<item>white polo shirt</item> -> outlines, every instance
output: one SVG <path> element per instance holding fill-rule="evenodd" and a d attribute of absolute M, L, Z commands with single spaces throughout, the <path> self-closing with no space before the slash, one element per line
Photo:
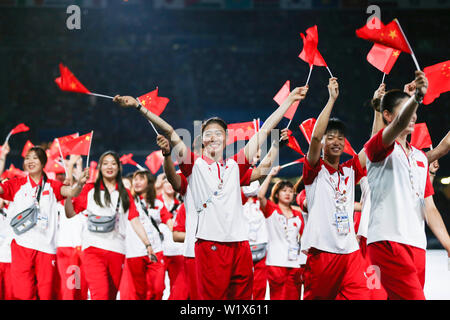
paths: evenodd
<path fill-rule="evenodd" d="M 85 222 L 86 217 L 82 215 L 77 215 L 71 218 L 67 218 L 65 212 L 64 205 L 60 202 L 56 205 L 59 215 L 57 235 L 57 247 L 76 247 L 81 246 L 82 242 L 82 229 Z"/>
<path fill-rule="evenodd" d="M 93 232 L 87 229 L 87 218 L 83 226 L 82 237 L 82 251 L 92 246 L 101 249 L 123 254 L 126 253 L 125 239 L 126 233 L 126 219 L 131 220 L 139 216 L 134 200 L 129 190 L 126 190 L 129 198 L 129 209 L 124 213 L 122 202 L 119 207 L 119 213 L 116 218 L 115 229 L 110 232 L 104 233 Z M 83 213 L 86 217 L 90 214 L 101 216 L 114 216 L 116 213 L 116 207 L 119 197 L 119 192 L 116 184 L 116 189 L 110 195 L 111 203 L 106 207 L 104 197 L 105 193 L 103 184 L 101 184 L 100 191 L 100 198 L 104 206 L 102 207 L 97 204 L 94 199 L 94 183 L 89 183 L 84 186 L 79 196 L 72 199 L 74 209 L 76 213 Z"/>
<path fill-rule="evenodd" d="M 198 223 L 196 227 L 196 238 L 205 240 L 221 242 L 227 242 L 248 241 L 248 226 L 243 211 L 240 186 L 240 181 L 245 175 L 250 166 L 244 155 L 243 150 L 236 155 L 220 163 L 204 157 L 202 158 L 194 156 L 190 151 L 186 161 L 180 164 L 180 168 L 182 172 L 187 179 L 188 185 L 187 189 L 190 190 L 192 196 L 185 198 L 185 204 L 188 209 L 193 207 L 198 216 Z"/>
<path fill-rule="evenodd" d="M 58 212 L 56 206 L 58 202 L 64 199 L 60 192 L 63 185 L 60 181 L 48 179 L 42 190 L 40 201 L 40 211 L 42 218 L 33 228 L 22 234 L 18 235 L 13 232 L 13 236 L 17 244 L 23 247 L 51 254 L 56 254 L 56 236 L 58 221 Z M 2 198 L 6 200 L 11 201 L 8 210 L 8 218 L 12 219 L 21 212 L 33 205 L 36 197 L 38 186 L 42 184 L 43 179 L 37 184 L 28 176 L 21 178 L 14 178 L 5 182 L 0 185 L 4 191 Z"/>
<path fill-rule="evenodd" d="M 268 234 L 268 243 L 266 261 L 266 266 L 274 266 L 296 268 L 300 268 L 300 251 L 296 255 L 296 260 L 288 260 L 288 253 L 290 246 L 294 245 L 299 248 L 298 237 L 302 235 L 305 226 L 302 214 L 298 211 L 292 209 L 293 217 L 288 219 L 283 214 L 278 205 L 268 199 L 266 205 L 262 211 L 266 219 Z"/>
<path fill-rule="evenodd" d="M 141 199 L 135 199 L 135 205 L 139 213 L 139 218 L 146 232 L 154 253 L 162 251 L 162 243 L 158 231 L 152 222 L 150 217 L 152 217 L 158 226 L 158 223 L 154 216 L 161 216 L 161 211 L 165 208 L 163 203 L 159 200 L 155 198 L 154 208 L 152 208 L 146 203 L 145 199 L 139 198 Z M 147 250 L 141 239 L 138 236 L 129 221 L 127 221 L 125 242 L 126 244 L 126 258 L 130 258 L 146 256 L 148 255 Z M 140 200 L 145 207 L 146 207 L 148 214 L 143 210 Z M 161 218 L 158 219 L 160 222 Z"/>
<path fill-rule="evenodd" d="M 423 203 L 424 199 L 435 194 L 430 180 L 427 157 L 423 152 L 410 145 L 410 152 L 408 156 L 402 146 L 397 141 L 388 147 L 383 147 L 382 140 L 383 128 L 365 144 L 365 151 L 367 155 L 367 174 L 370 191 L 371 205 L 367 240 L 368 244 L 379 241 L 392 241 L 425 249 L 427 244 L 425 230 L 425 216 Z"/>
<path fill-rule="evenodd" d="M 8 215 L 8 209 L 3 208 L 3 212 L 7 215 L 0 214 L 0 263 L 11 263 L 11 249 L 10 245 L 13 238 L 13 231 L 11 227 L 10 228 L 10 223 L 11 219 Z"/>
<path fill-rule="evenodd" d="M 268 243 L 268 239 L 269 241 L 266 220 L 262 211 L 260 208 L 260 204 L 259 200 L 255 197 L 243 198 L 246 201 L 243 207 L 244 211 L 244 215 L 248 222 L 248 234 L 249 242 L 250 246 L 258 244 Z"/>
<path fill-rule="evenodd" d="M 310 248 L 314 248 L 331 253 L 342 254 L 348 254 L 360 249 L 356 237 L 353 220 L 354 204 L 354 195 L 355 185 L 361 178 L 364 174 L 357 155 L 355 157 L 339 165 L 338 171 L 329 165 L 321 157 L 314 168 L 310 165 L 306 157 L 303 168 L 303 179 L 305 186 L 307 206 L 308 208 L 308 221 L 301 242 L 302 252 L 307 253 Z M 336 186 L 341 192 L 346 191 L 345 211 L 348 215 L 350 231 L 346 234 L 340 234 L 337 229 L 337 225 L 335 215 L 336 211 L 335 188 Z"/>

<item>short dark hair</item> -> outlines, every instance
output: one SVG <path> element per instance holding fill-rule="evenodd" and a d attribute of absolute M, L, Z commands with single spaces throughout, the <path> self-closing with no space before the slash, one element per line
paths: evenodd
<path fill-rule="evenodd" d="M 344 123 L 344 122 L 337 118 L 330 118 L 328 122 L 327 129 L 326 127 L 325 134 L 326 134 L 332 131 L 336 131 L 340 133 L 345 136 L 346 134 L 346 127 Z"/>
<path fill-rule="evenodd" d="M 392 113 L 395 108 L 399 106 L 400 102 L 405 98 L 409 98 L 411 96 L 410 95 L 399 89 L 393 89 L 388 91 L 387 91 L 381 100 L 380 112 L 381 111 L 382 113 L 385 109 L 386 110 L 390 113 Z M 383 120 L 384 124 L 388 124 L 384 118 L 383 116 Z"/>
<path fill-rule="evenodd" d="M 213 117 L 211 118 L 210 118 L 205 121 L 203 121 L 201 130 L 203 135 L 203 133 L 204 131 L 207 126 L 211 124 L 215 123 L 222 127 L 226 133 L 227 129 L 227 123 L 222 119 L 218 117 Z"/>

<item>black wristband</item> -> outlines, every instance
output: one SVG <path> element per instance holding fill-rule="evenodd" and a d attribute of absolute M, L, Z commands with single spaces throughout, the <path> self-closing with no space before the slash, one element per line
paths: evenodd
<path fill-rule="evenodd" d="M 171 150 L 172 152 L 171 148 L 170 148 L 169 152 L 165 154 L 165 153 L 162 152 L 162 154 L 165 158 L 166 157 L 171 155 Z"/>
<path fill-rule="evenodd" d="M 138 106 L 137 104 L 136 108 L 139 112 L 141 108 L 142 107 L 140 103 L 138 103 Z"/>

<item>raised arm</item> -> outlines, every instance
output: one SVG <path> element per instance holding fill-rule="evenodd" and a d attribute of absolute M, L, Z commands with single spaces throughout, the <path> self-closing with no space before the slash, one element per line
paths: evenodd
<path fill-rule="evenodd" d="M 0 176 L 3 174 L 6 163 L 6 158 L 10 151 L 10 147 L 8 143 L 9 142 L 5 142 L 2 147 L 0 155 Z M 0 192 L 3 193 L 2 189 Z M 1 190 L 1 186 L 0 188 Z"/>
<path fill-rule="evenodd" d="M 271 147 L 266 155 L 257 167 L 253 169 L 252 174 L 250 180 L 252 182 L 262 177 L 267 175 L 274 163 L 279 153 L 280 144 L 278 140 L 274 139 Z M 288 139 L 288 129 L 286 128 L 281 131 L 281 140 L 284 141 Z"/>
<path fill-rule="evenodd" d="M 385 86 L 383 82 L 379 87 L 374 93 L 373 99 L 371 101 L 371 105 L 373 109 L 374 113 L 373 123 L 372 126 L 371 137 L 374 135 L 385 126 L 383 121 L 383 117 L 380 108 L 381 100 L 385 93 Z M 366 155 L 363 147 L 358 155 L 361 166 L 363 169 L 366 165 Z"/>
<path fill-rule="evenodd" d="M 157 135 L 157 145 L 161 148 L 163 156 L 164 156 L 163 169 L 167 179 L 173 188 L 176 192 L 180 192 L 181 186 L 181 177 L 176 173 L 175 166 L 171 157 L 171 150 L 170 145 L 168 139 L 161 135 Z"/>
<path fill-rule="evenodd" d="M 258 195 L 258 199 L 260 202 L 260 206 L 262 210 L 266 207 L 267 201 L 266 194 L 268 190 L 268 188 L 273 177 L 277 175 L 280 170 L 280 166 L 277 166 L 272 168 L 270 172 L 265 179 L 260 188 Z"/>
<path fill-rule="evenodd" d="M 269 117 L 264 123 L 257 134 L 252 137 L 246 145 L 244 150 L 247 161 L 251 161 L 258 150 L 270 134 L 271 130 L 275 128 L 281 120 L 291 105 L 297 101 L 300 101 L 305 99 L 309 86 L 305 86 L 303 87 L 298 87 L 293 90 L 286 99 Z"/>
<path fill-rule="evenodd" d="M 431 163 L 439 159 L 444 156 L 449 152 L 450 148 L 450 130 L 447 134 L 441 141 L 437 147 L 427 152 L 426 153 L 427 158 L 429 163 Z"/>
<path fill-rule="evenodd" d="M 180 162 L 184 160 L 188 149 L 182 140 L 170 124 L 169 124 L 160 117 L 154 114 L 147 109 L 141 106 L 138 101 L 134 98 L 130 96 L 122 96 L 116 95 L 113 100 L 121 106 L 127 108 L 135 108 L 139 110 L 146 118 L 146 119 L 152 123 L 162 131 L 165 136 L 169 138 L 170 143 L 174 148 L 175 154 Z"/>
<path fill-rule="evenodd" d="M 415 72 L 416 77 L 415 81 L 416 89 L 416 93 L 407 100 L 402 107 L 400 111 L 391 123 L 384 129 L 382 137 L 382 142 L 385 147 L 391 146 L 400 134 L 406 129 L 417 109 L 419 105 L 418 101 L 422 100 L 427 91 L 428 83 L 427 79 L 424 73 L 420 71 Z"/>
<path fill-rule="evenodd" d="M 75 184 L 71 186 L 69 185 L 65 185 L 61 187 L 61 195 L 66 198 L 68 198 L 77 197 L 80 193 L 83 187 L 89 178 L 89 168 L 85 168 L 81 176 Z M 72 202 L 70 201 L 66 201 L 66 203 L 68 202 Z"/>
<path fill-rule="evenodd" d="M 336 100 L 339 94 L 339 88 L 337 78 L 330 78 L 328 86 L 329 98 L 327 103 L 322 111 L 319 116 L 314 127 L 311 139 L 311 141 L 307 156 L 308 163 L 313 167 L 316 165 L 320 158 L 321 151 L 322 139 L 328 125 L 330 115 Z"/>

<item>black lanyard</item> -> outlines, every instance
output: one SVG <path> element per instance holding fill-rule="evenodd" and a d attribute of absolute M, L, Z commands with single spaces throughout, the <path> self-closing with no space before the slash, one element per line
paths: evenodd
<path fill-rule="evenodd" d="M 39 205 L 41 195 L 43 190 L 45 186 L 45 184 L 47 180 L 46 175 L 43 176 L 43 181 L 38 187 L 36 194 L 37 194 L 36 199 L 37 204 Z"/>
<path fill-rule="evenodd" d="M 152 224 L 155 228 L 159 234 L 161 241 L 163 241 L 164 237 L 164 236 L 161 232 L 156 222 L 153 217 L 149 214 L 147 208 L 139 198 L 139 201 L 143 210 L 145 213 L 150 219 Z"/>

